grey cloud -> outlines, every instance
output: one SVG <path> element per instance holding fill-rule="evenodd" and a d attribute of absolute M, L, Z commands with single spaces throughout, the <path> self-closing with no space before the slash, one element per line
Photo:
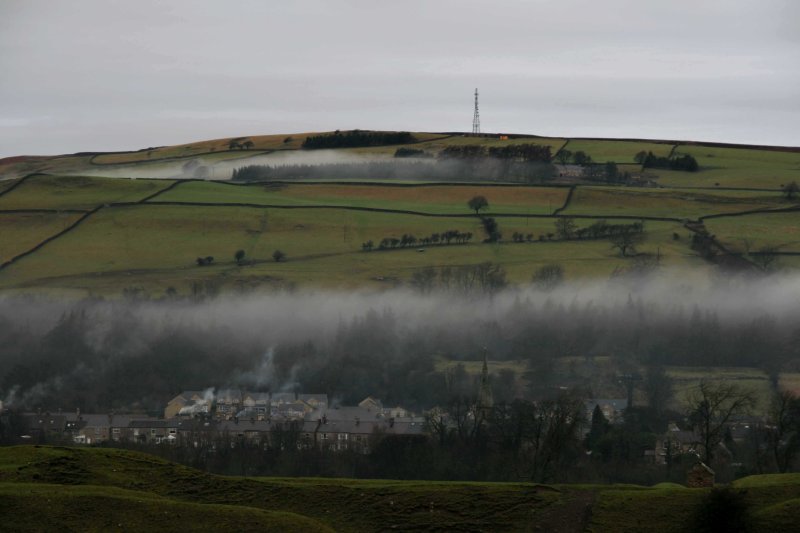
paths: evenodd
<path fill-rule="evenodd" d="M 13 0 L 0 7 L 0 156 L 92 150 L 128 149 L 228 136 L 344 128 L 405 129 L 437 131 L 466 130 L 471 126 L 471 89 L 481 87 L 485 130 L 564 135 L 675 137 L 703 140 L 800 145 L 797 127 L 800 51 L 800 7 L 788 0 L 752 0 L 654 3 L 619 0 L 604 2 L 463 1 L 382 3 L 362 1 L 282 3 L 238 2 L 236 8 L 211 2 L 112 2 L 91 0 L 77 4 Z M 748 108 L 746 128 L 741 123 L 739 106 Z"/>

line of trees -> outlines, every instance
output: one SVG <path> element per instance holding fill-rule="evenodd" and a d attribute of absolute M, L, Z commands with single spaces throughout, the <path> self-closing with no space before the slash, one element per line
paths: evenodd
<path fill-rule="evenodd" d="M 484 145 L 457 145 L 445 147 L 437 156 L 441 159 L 483 159 L 514 160 L 524 162 L 550 162 L 552 158 L 551 150 L 550 146 L 531 144 L 511 144 L 503 146 L 494 146 L 488 147 Z"/>
<path fill-rule="evenodd" d="M 605 220 L 601 219 L 594 222 L 589 226 L 582 228 L 578 228 L 574 218 L 570 217 L 560 217 L 554 222 L 557 237 L 562 240 L 566 240 L 579 239 L 577 240 L 611 238 L 622 235 L 643 234 L 645 226 L 644 221 L 638 221 L 628 224 L 622 223 L 610 224 Z"/>
<path fill-rule="evenodd" d="M 645 168 L 658 168 L 683 171 L 694 172 L 698 170 L 699 166 L 695 158 L 689 154 L 668 156 L 657 156 L 651 151 L 640 151 L 635 155 L 634 160 Z"/>
<path fill-rule="evenodd" d="M 540 183 L 551 180 L 555 174 L 554 168 L 550 163 L 551 158 L 550 147 L 530 144 L 489 147 L 478 145 L 450 146 L 441 151 L 435 160 L 420 149 L 398 148 L 394 158 L 413 158 L 413 161 L 379 161 L 310 165 L 284 165 L 280 166 L 248 165 L 233 170 L 231 180 L 244 182 L 255 181 L 303 179 L 419 179 L 442 180 L 495 180 Z M 355 136 L 346 134 L 318 136 L 325 139 L 348 139 Z M 306 141 L 316 145 L 318 137 L 309 137 Z M 318 146 L 326 148 L 350 146 L 344 143 L 340 146 Z"/>
<path fill-rule="evenodd" d="M 380 240 L 376 248 L 374 241 L 370 240 L 362 243 L 362 251 L 382 250 L 412 247 L 418 245 L 428 246 L 433 245 L 467 244 L 474 235 L 470 232 L 462 232 L 458 230 L 448 230 L 441 232 L 435 232 L 428 236 L 418 238 L 412 234 L 403 234 L 400 238 L 392 237 L 386 237 Z"/>
<path fill-rule="evenodd" d="M 332 134 L 325 134 L 307 137 L 301 145 L 302 149 L 327 149 L 357 147 L 379 146 L 412 143 L 418 141 L 413 135 L 408 132 L 395 132 L 369 131 L 355 130 L 343 132 L 337 131 Z"/>

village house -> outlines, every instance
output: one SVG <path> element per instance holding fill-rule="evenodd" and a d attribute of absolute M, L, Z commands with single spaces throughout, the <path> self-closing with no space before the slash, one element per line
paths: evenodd
<path fill-rule="evenodd" d="M 683 430 L 679 428 L 675 422 L 669 422 L 667 432 L 656 440 L 655 449 L 650 453 L 646 453 L 647 457 L 652 457 L 655 464 L 666 465 L 672 458 L 687 454 L 697 454 L 701 447 L 701 439 L 699 434 L 693 430 Z"/>
<path fill-rule="evenodd" d="M 372 398 L 370 395 L 358 404 L 358 407 L 371 411 L 382 412 L 383 408 L 382 403 L 380 400 Z"/>
<path fill-rule="evenodd" d="M 369 453 L 372 440 L 381 435 L 418 435 L 423 433 L 424 417 L 414 417 L 403 408 L 383 409 L 380 401 L 369 396 L 357 406 L 340 406 L 324 409 L 317 409 L 306 414 L 299 445 L 306 448 L 323 447 L 336 450 L 353 450 L 362 453 Z M 403 416 L 388 416 L 392 413 Z"/>
<path fill-rule="evenodd" d="M 105 414 L 83 414 L 78 412 L 68 415 L 68 424 L 66 429 L 75 443 L 84 444 L 98 444 L 110 441 L 118 442 L 130 439 L 128 428 L 133 419 L 155 419 L 141 415 L 123 415 L 111 413 Z"/>
<path fill-rule="evenodd" d="M 168 420 L 150 419 L 130 421 L 126 429 L 126 439 L 134 442 L 158 444 L 165 442 L 173 444 L 177 443 L 178 435 L 178 420 L 174 418 Z"/>
<path fill-rule="evenodd" d="M 250 419 L 251 420 L 238 419 L 219 421 L 216 427 L 216 433 L 224 440 L 228 439 L 233 447 L 238 443 L 256 444 L 261 443 L 268 445 L 270 438 L 270 434 L 273 429 L 273 425 L 270 421 Z"/>
<path fill-rule="evenodd" d="M 375 439 L 385 435 L 401 435 L 406 436 L 423 434 L 424 423 L 423 419 L 408 420 L 399 422 L 392 418 L 368 418 L 364 420 L 357 417 L 353 419 L 329 419 L 325 417 L 316 421 L 306 420 L 303 425 L 298 446 L 308 449 L 315 448 L 325 448 L 340 451 L 349 450 L 366 454 L 370 452 Z"/>
<path fill-rule="evenodd" d="M 215 399 L 215 403 L 214 418 L 221 420 L 233 419 L 242 409 L 243 399 L 243 395 L 241 391 L 236 389 L 222 389 L 217 392 Z"/>
<path fill-rule="evenodd" d="M 211 410 L 211 390 L 205 391 L 184 391 L 168 402 L 164 412 L 164 418 L 168 419 L 180 415 L 191 415 L 199 413 L 209 413 Z"/>
<path fill-rule="evenodd" d="M 270 411 L 270 397 L 269 393 L 257 392 L 248 392 L 243 395 L 243 413 L 236 415 L 239 417 L 254 418 L 262 421 L 268 418 Z"/>
<path fill-rule="evenodd" d="M 307 404 L 312 409 L 324 409 L 328 407 L 328 398 L 327 394 L 297 394 L 297 400 L 301 401 Z"/>
<path fill-rule="evenodd" d="M 63 437 L 68 421 L 66 416 L 62 414 L 53 414 L 46 412 L 44 413 L 27 413 L 23 418 L 25 427 L 27 432 L 25 436 L 36 442 L 42 442 Z"/>

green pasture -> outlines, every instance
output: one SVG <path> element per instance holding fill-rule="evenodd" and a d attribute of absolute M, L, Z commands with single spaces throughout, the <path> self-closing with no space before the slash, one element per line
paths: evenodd
<path fill-rule="evenodd" d="M 156 529 L 172 530 L 192 524 L 191 530 L 286 531 L 375 531 L 389 529 L 423 531 L 562 531 L 590 530 L 594 532 L 691 531 L 695 511 L 709 493 L 708 489 L 689 489 L 672 483 L 650 488 L 632 485 L 542 485 L 531 483 L 499 483 L 301 478 L 243 478 L 215 476 L 138 452 L 111 449 L 32 446 L 0 448 L 0 506 L 5 530 L 80 530 L 92 531 Z M 752 476 L 735 481 L 734 487 L 746 489 L 745 498 L 753 517 L 755 530 L 792 530 L 800 505 L 800 485 L 797 474 Z"/>
<path fill-rule="evenodd" d="M 191 502 L 118 487 L 83 485 L 51 485 L 39 483 L 0 483 L 0 513 L 4 517 L 1 529 L 11 531 L 74 531 L 103 532 L 116 530 L 127 531 L 173 531 L 187 528 L 187 520 L 191 520 L 191 531 L 250 531 L 285 532 L 334 531 L 321 522 L 294 513 L 270 511 L 246 506 Z"/>
<path fill-rule="evenodd" d="M 67 155 L 65 156 L 25 156 L 5 159 L 0 161 L 0 178 L 18 178 L 29 174 L 38 173 L 42 173 L 78 175 L 83 171 L 90 168 L 89 161 L 91 156 L 85 155 Z"/>
<path fill-rule="evenodd" d="M 139 180 L 100 178 L 81 176 L 57 176 L 37 175 L 29 178 L 13 190 L 0 197 L 0 210 L 17 209 L 76 209 L 89 210 L 99 205 L 118 202 L 136 202 L 170 185 L 172 181 Z"/>
<path fill-rule="evenodd" d="M 555 218 L 497 217 L 498 225 L 508 241 L 514 232 L 534 235 L 535 243 L 482 244 L 483 229 L 477 216 L 445 218 L 332 209 L 285 209 L 181 206 L 141 204 L 136 206 L 103 208 L 73 230 L 0 273 L 0 288 L 40 286 L 65 288 L 88 287 L 108 290 L 147 281 L 148 275 L 161 282 L 161 290 L 169 284 L 179 287 L 198 279 L 215 279 L 224 283 L 240 279 L 276 279 L 319 286 L 359 286 L 387 278 L 408 279 L 418 268 L 467 265 L 489 261 L 504 266 L 512 282 L 528 282 L 537 267 L 554 262 L 563 264 L 568 277 L 608 276 L 616 269 L 630 264 L 631 259 L 619 257 L 606 240 L 538 242 L 538 236 L 555 232 Z M 640 251 L 661 252 L 663 265 L 704 265 L 688 248 L 688 232 L 677 223 L 648 223 L 644 226 L 649 237 Z M 430 246 L 420 253 L 417 247 L 410 249 L 363 252 L 360 245 L 370 239 L 377 245 L 383 237 L 400 237 L 407 232 L 418 237 L 450 230 L 474 233 L 473 242 L 466 245 Z M 242 248 L 253 265 L 236 266 L 232 254 Z M 215 256 L 216 264 L 209 267 L 196 267 L 196 257 Z M 277 248 L 286 253 L 288 261 L 276 264 L 270 257 Z M 673 240 L 674 231 L 684 235 L 680 241 Z M 591 220 L 580 220 L 578 226 L 591 224 Z"/>
<path fill-rule="evenodd" d="M 641 151 L 647 152 L 652 151 L 655 155 L 662 156 L 668 156 L 674 144 L 637 141 L 595 140 L 571 139 L 565 148 L 574 153 L 578 151 L 582 151 L 591 156 L 594 162 L 605 162 L 612 161 L 618 163 L 635 163 L 634 156 Z"/>
<path fill-rule="evenodd" d="M 160 159 L 187 158 L 221 152 L 232 155 L 245 155 L 249 152 L 280 149 L 298 149 L 307 136 L 315 133 L 304 133 L 300 134 L 248 136 L 241 137 L 241 141 L 250 140 L 254 143 L 254 147 L 249 150 L 229 150 L 229 143 L 235 138 L 229 138 L 210 140 L 171 146 L 161 147 L 129 153 L 113 153 L 98 155 L 93 160 L 94 165 L 110 165 L 156 161 Z M 282 142 L 288 137 L 293 139 L 287 143 Z"/>
<path fill-rule="evenodd" d="M 32 248 L 45 239 L 63 230 L 73 223 L 81 215 L 73 213 L 0 213 L 0 263 Z"/>
<path fill-rule="evenodd" d="M 245 155 L 249 152 L 264 150 L 299 150 L 306 137 L 320 134 L 315 132 L 307 132 L 305 133 L 270 135 L 259 135 L 220 139 L 156 148 L 129 153 L 115 153 L 99 155 L 92 161 L 96 164 L 118 164 L 144 162 L 170 158 L 180 158 L 204 155 L 216 152 L 228 152 L 234 156 L 238 154 Z M 252 141 L 254 145 L 250 150 L 229 149 L 229 143 L 235 139 L 239 139 L 239 142 Z M 425 141 L 443 136 L 439 134 L 421 133 L 412 133 L 420 141 Z"/>
<path fill-rule="evenodd" d="M 680 145 L 676 150 L 676 155 L 689 154 L 696 158 L 700 167 L 699 172 L 686 172 L 657 169 L 648 169 L 648 172 L 659 176 L 658 183 L 665 186 L 707 186 L 764 188 L 779 189 L 783 185 L 800 178 L 800 152 L 788 152 L 733 148 L 716 148 L 688 145 Z"/>
<path fill-rule="evenodd" d="M 0 193 L 1 193 L 6 190 L 13 186 L 19 180 L 15 179 L 3 179 L 5 180 L 0 180 Z"/>
<path fill-rule="evenodd" d="M 527 187 L 484 187 L 477 185 L 404 187 L 373 185 L 298 184 L 284 185 L 232 185 L 209 182 L 187 182 L 151 200 L 157 202 L 248 203 L 255 204 L 298 206 L 331 205 L 414 211 L 437 214 L 470 214 L 474 212 L 467 206 L 468 200 L 477 195 L 485 196 L 489 202 L 489 207 L 483 214 L 517 213 L 522 214 L 548 214 L 562 206 L 568 193 L 567 188 Z"/>
<path fill-rule="evenodd" d="M 682 488 L 653 488 L 644 490 L 636 488 L 626 489 L 610 489 L 600 491 L 592 508 L 591 531 L 637 532 L 655 530 L 662 532 L 681 532 L 690 531 L 693 517 L 691 511 L 700 501 L 707 491 L 690 490 Z"/>
<path fill-rule="evenodd" d="M 781 251 L 800 251 L 800 211 L 780 213 L 759 213 L 736 217 L 722 217 L 705 220 L 706 227 L 710 233 L 716 235 L 721 242 L 733 250 L 742 252 L 746 251 L 745 243 L 749 243 L 750 251 L 757 251 L 764 247 L 774 247 Z"/>
<path fill-rule="evenodd" d="M 772 391 L 767 374 L 762 370 L 753 368 L 737 367 L 666 367 L 667 375 L 673 379 L 674 387 L 674 397 L 680 406 L 685 405 L 688 394 L 697 389 L 701 380 L 706 380 L 712 382 L 723 382 L 727 384 L 735 384 L 745 390 L 751 391 L 755 396 L 758 404 L 756 408 L 762 410 L 768 407 L 772 395 Z"/>
<path fill-rule="evenodd" d="M 575 214 L 599 216 L 629 215 L 638 216 L 652 216 L 694 219 L 704 215 L 783 207 L 790 205 L 780 194 L 768 192 L 746 191 L 706 191 L 671 189 L 639 189 L 635 188 L 579 186 L 575 191 L 568 207 L 562 214 Z"/>

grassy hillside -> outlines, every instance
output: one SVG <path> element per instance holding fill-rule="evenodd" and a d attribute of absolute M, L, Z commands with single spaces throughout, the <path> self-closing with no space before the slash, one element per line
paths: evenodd
<path fill-rule="evenodd" d="M 778 213 L 765 213 L 749 215 L 745 217 L 721 217 L 708 220 L 706 224 L 710 231 L 718 236 L 721 241 L 735 250 L 745 251 L 748 244 L 751 251 L 756 251 L 763 247 L 775 247 L 782 252 L 800 252 L 800 210 L 792 212 Z"/>
<path fill-rule="evenodd" d="M 94 531 L 99 532 L 112 530 L 131 531 L 155 530 L 159 531 L 190 530 L 215 531 L 224 530 L 235 531 L 304 532 L 316 531 L 325 532 L 334 530 L 320 522 L 294 513 L 270 511 L 234 505 L 205 504 L 172 499 L 145 492 L 128 490 L 116 487 L 50 485 L 46 484 L 0 483 L 0 513 L 5 518 L 0 530 L 15 531 Z"/>
<path fill-rule="evenodd" d="M 141 204 L 133 206 L 104 208 L 91 216 L 77 228 L 0 272 L 0 287 L 80 287 L 103 292 L 135 285 L 148 286 L 150 275 L 159 282 L 156 291 L 172 286 L 186 292 L 191 281 L 212 279 L 224 284 L 272 279 L 315 286 L 354 286 L 374 284 L 376 278 L 408 279 L 415 270 L 428 266 L 455 266 L 489 261 L 503 265 L 511 281 L 526 283 L 537 267 L 558 260 L 573 278 L 603 271 L 608 275 L 616 268 L 628 264 L 605 240 L 490 244 L 480 243 L 483 233 L 479 220 L 471 215 L 452 218 L 334 209 L 278 209 Z M 666 264 L 703 266 L 703 262 L 688 250 L 688 232 L 675 222 L 647 222 L 648 243 L 641 249 L 660 250 Z M 410 233 L 420 236 L 452 229 L 474 233 L 476 242 L 464 245 L 428 246 L 422 254 L 417 247 L 395 250 L 362 252 L 362 242 Z M 554 218 L 496 217 L 504 234 L 519 232 L 536 236 L 554 232 Z M 241 267 L 234 262 L 233 253 L 242 248 L 251 262 Z M 196 257 L 215 256 L 215 266 L 197 267 Z M 275 264 L 271 255 L 277 248 L 287 254 L 287 261 Z M 682 240 L 673 240 L 675 231 L 683 234 Z M 588 225 L 592 221 L 580 221 L 579 225 Z"/>
<path fill-rule="evenodd" d="M 636 171 L 632 156 L 643 149 L 663 156 L 674 150 L 696 156 L 702 166 L 696 174 L 648 169 L 662 189 L 581 185 L 561 187 L 476 184 L 298 183 L 238 185 L 214 182 L 103 178 L 97 174 L 140 175 L 162 167 L 168 176 L 180 176 L 185 162 L 234 164 L 258 154 L 271 153 L 270 157 L 297 152 L 308 134 L 240 137 L 114 154 L 11 158 L 0 161 L 0 177 L 34 169 L 52 173 L 29 175 L 21 181 L 0 180 L 0 261 L 30 251 L 24 258 L 0 270 L 0 288 L 74 290 L 85 293 L 117 293 L 130 286 L 160 295 L 168 286 L 187 293 L 194 283 L 210 283 L 223 289 L 275 285 L 303 285 L 331 287 L 383 286 L 406 282 L 423 267 L 456 267 L 489 261 L 502 265 L 511 283 L 526 283 L 537 268 L 549 263 L 562 263 L 568 278 L 589 276 L 604 278 L 634 262 L 613 250 L 607 240 L 561 241 L 555 239 L 557 216 L 575 216 L 578 227 L 586 227 L 601 219 L 622 224 L 645 218 L 646 240 L 637 251 L 660 255 L 663 266 L 688 266 L 702 276 L 712 267 L 690 246 L 694 230 L 683 226 L 686 219 L 705 219 L 708 231 L 734 252 L 756 251 L 769 246 L 783 253 L 778 264 L 783 268 L 800 268 L 800 257 L 786 254 L 800 251 L 796 227 L 800 199 L 786 200 L 778 189 L 783 182 L 800 177 L 799 152 L 642 141 L 524 137 L 502 140 L 498 136 L 466 137 L 461 135 L 415 133 L 415 146 L 433 154 L 449 146 L 472 144 L 496 146 L 518 143 L 534 143 L 588 153 L 597 161 L 616 160 Z M 418 238 L 449 230 L 473 233 L 471 244 L 455 246 L 415 246 L 407 249 L 364 253 L 361 244 L 411 234 Z M 488 198 L 490 206 L 483 214 L 495 217 L 505 241 L 501 244 L 483 244 L 484 228 L 465 203 L 478 194 Z M 397 145 L 340 149 L 341 153 L 391 158 Z M 90 214 L 73 228 L 42 246 L 37 245 L 74 224 L 80 211 Z M 197 268 L 196 257 L 215 256 L 214 266 Z M 239 267 L 232 259 L 236 249 L 246 250 L 246 262 Z M 283 250 L 289 261 L 276 263 L 270 258 L 275 250 Z M 253 142 L 249 150 L 230 149 L 231 142 Z M 530 242 L 512 243 L 515 232 Z M 76 175 L 78 168 L 85 168 L 92 176 Z"/>
<path fill-rule="evenodd" d="M 159 196 L 153 201 L 162 202 L 244 203 L 274 205 L 311 206 L 316 205 L 365 207 L 381 209 L 405 210 L 441 214 L 471 214 L 471 209 L 467 205 L 467 201 L 477 195 L 485 195 L 490 205 L 484 214 L 549 214 L 563 205 L 569 190 L 563 187 L 473 186 L 403 186 L 316 184 L 277 184 L 238 186 L 205 182 L 187 182 Z"/>
<path fill-rule="evenodd" d="M 61 231 L 73 223 L 80 215 L 75 213 L 28 212 L 16 213 L 0 213 L 0 259 L 0 264 L 17 255 L 28 250 L 45 239 Z"/>
<path fill-rule="evenodd" d="M 135 202 L 155 193 L 170 185 L 170 181 L 137 180 L 119 179 L 113 180 L 80 176 L 67 176 L 59 177 L 43 175 L 35 175 L 26 179 L 11 191 L 0 196 L 0 210 L 48 209 L 57 210 L 72 210 L 76 209 L 89 210 L 99 205 L 120 202 Z"/>
<path fill-rule="evenodd" d="M 781 208 L 794 205 L 777 192 L 733 191 L 703 191 L 680 189 L 641 189 L 606 187 L 587 187 L 577 188 L 568 208 L 562 212 L 568 215 L 607 215 L 660 216 L 693 219 L 714 214 L 739 212 L 757 209 Z"/>
<path fill-rule="evenodd" d="M 573 139 L 567 144 L 566 149 L 573 152 L 582 151 L 590 155 L 595 162 L 603 162 L 612 161 L 619 164 L 626 163 L 634 163 L 634 156 L 641 151 L 652 152 L 658 156 L 668 156 L 675 144 L 669 143 L 659 143 L 640 141 L 607 141 L 595 139 Z"/>
<path fill-rule="evenodd" d="M 482 144 L 488 146 L 503 146 L 516 143 L 532 143 L 549 146 L 555 155 L 562 146 L 573 152 L 584 151 L 597 162 L 614 161 L 628 166 L 621 170 L 636 171 L 640 169 L 632 160 L 639 151 L 650 151 L 664 157 L 674 150 L 678 154 L 690 154 L 698 160 L 700 167 L 698 172 L 690 173 L 648 168 L 648 174 L 655 176 L 658 183 L 665 186 L 744 187 L 759 187 L 776 189 L 800 175 L 800 151 L 789 149 L 778 150 L 705 145 L 701 143 L 678 143 L 671 141 L 651 141 L 551 138 L 530 136 L 502 140 L 496 135 L 473 137 L 456 134 L 414 132 L 417 142 L 414 146 L 434 154 L 449 146 L 468 144 Z M 311 133 L 245 136 L 204 141 L 172 146 L 147 148 L 132 152 L 69 155 L 48 157 L 38 156 L 19 156 L 0 160 L 0 177 L 18 177 L 35 172 L 59 174 L 101 173 L 105 171 L 114 176 L 122 176 L 126 170 L 133 176 L 137 165 L 155 168 L 159 163 L 187 161 L 194 158 L 206 164 L 273 152 L 291 152 L 299 150 L 306 137 L 319 134 Z M 388 157 L 394 154 L 397 145 L 342 149 L 342 154 Z M 230 149 L 231 141 L 241 143 L 249 141 L 254 145 L 248 150 Z M 175 175 L 175 169 L 171 166 L 168 174 Z"/>
<path fill-rule="evenodd" d="M 426 531 L 678 531 L 691 529 L 694 514 L 708 493 L 708 489 L 688 489 L 672 484 L 655 487 L 571 485 L 548 486 L 525 483 L 471 483 L 332 479 L 228 478 L 207 474 L 140 453 L 120 450 L 29 446 L 0 449 L 0 509 L 4 515 L 3 529 L 47 529 L 56 524 L 58 529 L 101 530 L 114 529 L 135 530 L 146 524 L 149 529 L 164 530 L 176 528 L 190 516 L 193 524 L 211 530 L 224 526 L 238 530 L 335 531 L 376 531 L 388 529 Z M 795 475 L 752 476 L 736 482 L 735 487 L 747 488 L 746 499 L 758 531 L 767 526 L 792 524 L 800 497 L 800 483 Z"/>

